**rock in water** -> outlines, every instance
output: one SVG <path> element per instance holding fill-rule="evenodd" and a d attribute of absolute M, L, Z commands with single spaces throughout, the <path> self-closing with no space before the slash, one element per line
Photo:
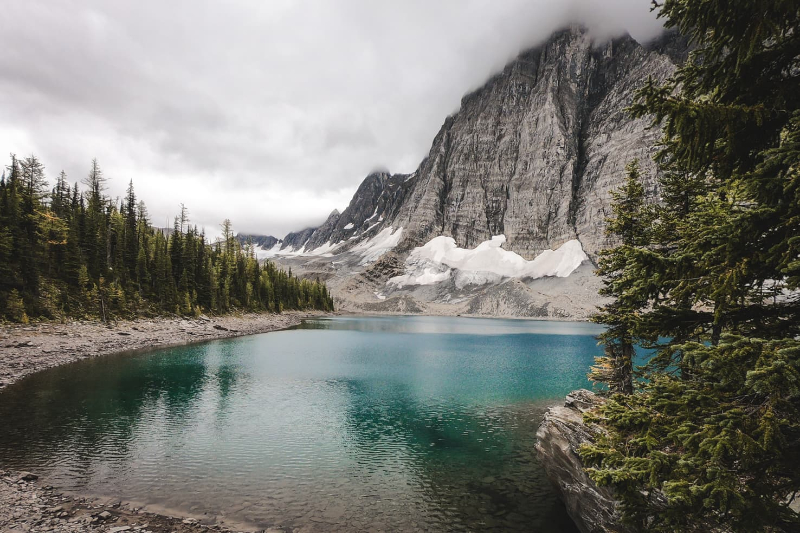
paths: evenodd
<path fill-rule="evenodd" d="M 19 473 L 18 480 L 20 481 L 24 481 L 28 482 L 37 480 L 38 479 L 38 475 L 28 472 L 24 471 Z"/>
<path fill-rule="evenodd" d="M 611 490 L 604 487 L 599 487 L 592 481 L 584 470 L 578 451 L 582 444 L 592 442 L 598 434 L 598 430 L 583 423 L 583 413 L 601 404 L 604 400 L 588 390 L 582 389 L 573 392 L 568 395 L 564 406 L 554 407 L 548 410 L 538 430 L 536 448 L 538 457 L 543 466 L 548 477 L 556 489 L 565 505 L 570 516 L 582 533 L 616 533 L 629 531 L 618 524 L 619 518 L 616 509 L 617 503 Z"/>

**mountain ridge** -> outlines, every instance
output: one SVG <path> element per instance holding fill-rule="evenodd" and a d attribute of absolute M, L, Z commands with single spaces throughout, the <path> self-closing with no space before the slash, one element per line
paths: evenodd
<path fill-rule="evenodd" d="M 454 291 L 443 264 L 405 265 L 406 272 L 417 269 L 415 279 L 438 283 L 437 288 L 407 287 L 386 290 L 386 284 L 411 257 L 410 253 L 439 237 L 453 238 L 455 254 L 464 254 L 503 235 L 502 249 L 529 261 L 577 240 L 591 267 L 600 251 L 610 244 L 605 233 L 605 219 L 610 213 L 611 191 L 623 184 L 626 164 L 639 158 L 646 192 L 651 201 L 658 201 L 658 172 L 651 158 L 661 133 L 647 118 L 632 119 L 625 110 L 633 102 L 635 93 L 650 77 L 660 81 L 671 75 L 688 50 L 685 39 L 672 32 L 644 45 L 626 35 L 598 44 L 584 27 L 572 26 L 558 31 L 540 45 L 525 51 L 480 87 L 462 97 L 460 109 L 445 119 L 418 168 L 412 174 L 371 173 L 363 180 L 345 211 L 332 213 L 323 225 L 287 235 L 282 246 L 294 271 L 327 279 L 341 306 L 378 310 L 425 310 L 427 305 L 460 302 L 454 309 L 501 309 L 507 314 L 535 312 L 560 317 L 586 317 L 597 300 L 586 296 L 600 284 L 588 270 L 576 277 L 575 283 L 523 281 L 545 288 L 528 290 L 515 306 L 483 305 L 479 300 L 509 293 L 478 285 Z M 394 253 L 384 268 L 370 268 L 384 252 Z M 549 308 L 547 303 L 562 301 L 565 307 Z M 571 295 L 570 290 L 579 291 L 580 299 Z M 467 275 L 468 279 L 488 279 Z"/>
<path fill-rule="evenodd" d="M 507 247 L 529 259 L 574 237 L 580 240 L 593 258 L 605 243 L 602 228 L 614 175 L 622 172 L 627 161 L 639 157 L 645 175 L 656 176 L 649 156 L 660 132 L 648 129 L 646 119 L 619 118 L 632 100 L 632 92 L 651 74 L 660 79 L 672 72 L 675 65 L 670 56 L 685 56 L 685 41 L 671 33 L 643 46 L 627 35 L 598 46 L 584 28 L 573 26 L 556 32 L 541 46 L 525 51 L 480 87 L 462 97 L 460 110 L 447 117 L 434 138 L 429 152 L 413 174 L 372 173 L 363 180 L 347 208 L 318 227 L 288 235 L 283 245 L 295 251 L 371 237 L 386 226 L 403 227 L 405 231 L 398 249 L 405 252 L 437 235 L 452 236 L 460 246 L 471 247 L 502 233 L 508 238 Z M 609 132 L 617 132 L 622 122 L 636 122 L 637 135 L 611 145 L 597 140 Z M 365 226 L 368 205 L 379 223 Z M 646 183 L 650 196 L 657 196 L 654 178 Z M 531 129 L 544 126 L 544 135 L 529 135 Z M 493 135 L 487 137 L 487 125 Z"/>

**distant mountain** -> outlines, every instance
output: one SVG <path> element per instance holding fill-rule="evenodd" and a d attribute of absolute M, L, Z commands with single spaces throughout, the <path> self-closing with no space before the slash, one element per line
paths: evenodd
<path fill-rule="evenodd" d="M 251 243 L 253 244 L 256 256 L 260 259 L 268 259 L 274 257 L 279 250 L 283 242 L 282 240 L 270 235 L 248 234 L 239 233 L 235 237 L 237 241 L 243 245 Z"/>
<path fill-rule="evenodd" d="M 623 182 L 625 164 L 638 157 L 649 197 L 658 198 L 656 170 L 651 158 L 661 131 L 649 127 L 649 120 L 631 118 L 625 110 L 648 77 L 664 80 L 687 55 L 686 40 L 671 32 L 654 43 L 642 44 L 628 36 L 597 44 L 582 27 L 571 27 L 553 34 L 545 43 L 523 53 L 479 89 L 463 97 L 459 111 L 445 120 L 427 156 L 413 174 L 372 173 L 364 179 L 344 213 L 334 211 L 323 225 L 287 235 L 281 250 L 307 256 L 292 258 L 294 267 L 345 281 L 330 283 L 345 308 L 350 301 L 357 309 L 382 299 L 400 293 L 385 290 L 389 276 L 414 274 L 414 279 L 431 280 L 439 287 L 452 278 L 443 275 L 451 265 L 437 263 L 421 267 L 410 253 L 439 237 L 453 238 L 451 260 L 479 246 L 494 247 L 492 237 L 504 235 L 503 250 L 529 262 L 574 240 L 591 261 L 608 243 L 604 232 L 611 191 Z M 405 295 L 416 292 L 403 306 L 424 308 L 424 303 L 439 302 L 455 293 L 436 289 L 426 296 L 406 287 Z M 385 251 L 395 255 L 384 258 L 392 264 L 379 276 L 371 267 Z M 540 272 L 537 268 L 521 263 L 518 272 Z M 481 284 L 473 285 L 467 301 L 476 298 Z M 369 283 L 359 285 L 354 278 L 369 275 Z M 537 308 L 537 313 L 556 314 L 561 312 Z M 463 277 L 458 279 L 488 279 L 479 275 Z M 507 276 L 491 285 L 518 278 Z M 515 305 L 506 314 L 514 314 Z"/>
<path fill-rule="evenodd" d="M 328 243 L 334 244 L 375 235 L 385 227 L 403 228 L 402 250 L 421 245 L 436 235 L 452 236 L 460 246 L 471 247 L 502 233 L 507 238 L 505 247 L 528 258 L 576 237 L 592 257 L 604 246 L 604 218 L 608 215 L 609 191 L 622 182 L 626 163 L 639 157 L 645 175 L 650 177 L 649 194 L 656 195 L 655 173 L 650 157 L 660 132 L 643 119 L 633 120 L 625 111 L 637 89 L 651 76 L 663 80 L 686 54 L 686 41 L 673 33 L 645 46 L 626 36 L 598 46 L 584 28 L 574 27 L 555 33 L 547 42 L 522 54 L 479 89 L 463 97 L 460 110 L 447 119 L 437 135 L 428 155 L 412 175 L 377 173 L 366 176 L 344 213 L 334 212 L 322 226 L 305 230 L 284 239 L 287 247 L 309 251 Z"/>
<path fill-rule="evenodd" d="M 270 235 L 246 234 L 239 233 L 235 237 L 239 243 L 244 244 L 251 242 L 257 247 L 265 249 L 271 249 L 282 240 Z"/>

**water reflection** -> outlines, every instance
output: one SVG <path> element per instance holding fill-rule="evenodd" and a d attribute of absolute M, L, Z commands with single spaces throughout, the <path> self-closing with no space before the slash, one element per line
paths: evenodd
<path fill-rule="evenodd" d="M 313 329 L 353 331 L 383 333 L 492 335 L 536 334 L 559 335 L 597 335 L 603 331 L 603 327 L 596 324 L 584 322 L 527 320 L 492 318 L 423 316 L 377 316 L 369 317 L 357 316 L 345 317 L 308 319 L 292 329 Z"/>
<path fill-rule="evenodd" d="M 408 513 L 400 523 L 410 530 L 440 527 L 444 522 L 450 530 L 487 529 L 549 531 L 572 531 L 574 527 L 566 517 L 535 457 L 534 449 L 536 421 L 541 419 L 546 403 L 524 403 L 509 407 L 489 407 L 422 403 L 401 386 L 392 391 L 395 401 L 387 407 L 369 387 L 356 383 L 351 388 L 351 404 L 348 410 L 348 430 L 356 447 L 351 452 L 359 463 L 370 464 L 369 472 L 405 480 L 405 484 L 373 484 L 374 497 L 380 500 L 401 500 Z"/>
<path fill-rule="evenodd" d="M 552 324 L 557 333 L 541 333 L 551 324 L 488 320 L 398 317 L 393 318 L 314 320 L 295 330 L 129 356 L 100 358 L 40 373 L 0 392 L 0 465 L 35 470 L 63 488 L 145 502 L 189 512 L 198 509 L 265 527 L 282 524 L 316 530 L 388 529 L 570 531 L 569 521 L 546 481 L 533 453 L 535 431 L 545 406 L 573 388 L 586 385 L 585 371 L 597 349 L 590 329 L 574 324 Z"/>

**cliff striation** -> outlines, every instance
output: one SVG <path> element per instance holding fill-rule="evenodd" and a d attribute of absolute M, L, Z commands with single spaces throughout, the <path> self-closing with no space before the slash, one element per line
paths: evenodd
<path fill-rule="evenodd" d="M 600 285 L 588 275 L 599 251 L 609 244 L 604 232 L 612 191 L 624 181 L 624 166 L 635 157 L 640 160 L 649 197 L 658 199 L 657 174 L 651 158 L 661 131 L 649 127 L 648 120 L 634 120 L 625 112 L 636 92 L 650 77 L 661 80 L 669 76 L 686 56 L 686 40 L 668 33 L 655 42 L 642 44 L 627 35 L 604 43 L 595 42 L 585 29 L 575 25 L 555 33 L 541 45 L 524 52 L 482 86 L 464 97 L 459 110 L 444 121 L 426 157 L 412 174 L 371 173 L 362 183 L 344 212 L 334 211 L 323 225 L 285 236 L 281 248 L 290 255 L 293 271 L 327 279 L 342 309 L 400 311 L 392 302 L 401 302 L 405 311 L 410 297 L 423 312 L 447 312 L 448 306 L 454 313 L 585 318 L 598 300 L 587 295 Z M 347 253 L 368 248 L 372 241 L 389 242 L 401 265 L 412 250 L 442 236 L 452 238 L 459 248 L 468 250 L 504 234 L 503 248 L 529 260 L 576 239 L 589 259 L 576 287 L 540 281 L 535 287 L 523 278 L 506 278 L 504 289 L 497 289 L 497 282 L 453 289 L 446 281 L 443 268 L 430 272 L 434 287 L 406 287 L 386 294 L 386 281 L 371 274 L 358 281 L 374 258 L 347 259 Z M 506 306 L 503 294 L 521 295 Z M 477 280 L 486 277 L 468 273 Z"/>
<path fill-rule="evenodd" d="M 685 41 L 673 34 L 643 46 L 627 35 L 603 44 L 596 43 L 585 29 L 576 26 L 555 33 L 544 44 L 523 53 L 479 89 L 463 97 L 459 111 L 446 119 L 434 140 L 428 155 L 412 175 L 369 174 L 360 186 L 347 209 L 312 232 L 304 244 L 308 251 L 328 243 L 369 236 L 388 226 L 405 228 L 401 249 L 419 246 L 438 235 L 452 236 L 459 246 L 469 248 L 504 233 L 507 248 L 529 258 L 577 237 L 591 256 L 604 246 L 603 227 L 610 199 L 609 191 L 621 183 L 626 163 L 639 157 L 651 196 L 657 196 L 656 175 L 651 159 L 660 130 L 648 128 L 648 120 L 633 120 L 625 111 L 636 91 L 650 77 L 662 79 L 670 75 L 685 54 Z"/>

